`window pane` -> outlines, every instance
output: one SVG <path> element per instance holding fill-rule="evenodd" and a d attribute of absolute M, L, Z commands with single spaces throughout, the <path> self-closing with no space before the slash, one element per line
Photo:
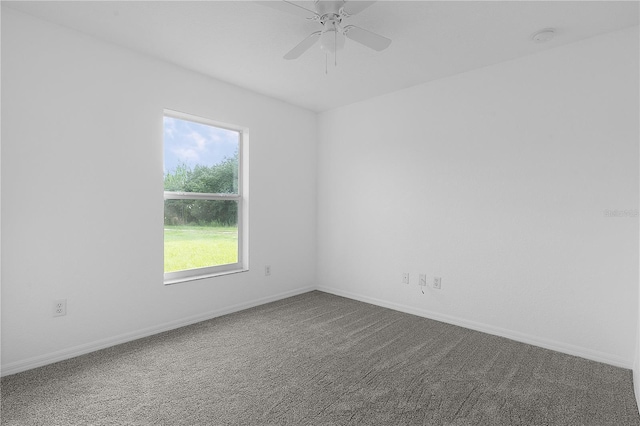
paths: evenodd
<path fill-rule="evenodd" d="M 164 217 L 164 273 L 169 272 L 238 263 L 238 252 L 237 201 L 221 200 L 179 200 L 172 199 L 165 200 Z"/>
<path fill-rule="evenodd" d="M 215 193 L 238 194 L 238 160 L 240 137 L 239 132 L 186 120 L 165 116 L 164 121 L 164 191 L 183 192 Z"/>

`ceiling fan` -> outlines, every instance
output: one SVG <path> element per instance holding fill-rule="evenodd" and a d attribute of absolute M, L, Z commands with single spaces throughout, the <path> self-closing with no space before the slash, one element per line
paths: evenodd
<path fill-rule="evenodd" d="M 343 20 L 355 15 L 373 4 L 376 1 L 319 0 L 315 0 L 313 5 L 315 10 L 309 9 L 289 1 L 283 0 L 276 2 L 272 2 L 270 6 L 297 15 L 309 20 L 317 22 L 322 25 L 324 29 L 312 33 L 284 55 L 284 59 L 291 60 L 299 57 L 319 41 L 322 50 L 329 53 L 334 53 L 344 47 L 345 37 L 377 51 L 382 51 L 390 45 L 391 40 L 382 36 L 353 25 L 342 26 Z"/>

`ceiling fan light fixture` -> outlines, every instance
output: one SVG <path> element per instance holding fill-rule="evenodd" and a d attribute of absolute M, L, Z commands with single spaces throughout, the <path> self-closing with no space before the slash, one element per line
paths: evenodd
<path fill-rule="evenodd" d="M 320 48 L 324 51 L 330 53 L 334 53 L 339 50 L 343 50 L 345 43 L 345 36 L 339 31 L 337 31 L 334 29 L 323 31 L 320 37 Z"/>
<path fill-rule="evenodd" d="M 314 0 L 314 11 L 287 0 L 279 2 L 273 2 L 292 14 L 301 15 L 307 19 L 321 24 L 324 28 L 309 35 L 283 56 L 284 59 L 289 60 L 296 59 L 317 43 L 327 56 L 331 54 L 337 57 L 336 52 L 343 49 L 347 38 L 376 51 L 382 51 L 390 45 L 391 40 L 378 34 L 353 25 L 342 26 L 343 18 L 348 18 L 371 6 L 376 1 L 352 0 Z"/>

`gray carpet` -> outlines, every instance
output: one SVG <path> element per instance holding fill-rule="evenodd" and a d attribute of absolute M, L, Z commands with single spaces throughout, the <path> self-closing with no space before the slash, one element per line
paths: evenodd
<path fill-rule="evenodd" d="M 11 376 L 2 379 L 2 425 L 386 425 L 640 425 L 640 418 L 633 394 L 631 371 L 602 364 L 391 310 L 315 291 Z"/>

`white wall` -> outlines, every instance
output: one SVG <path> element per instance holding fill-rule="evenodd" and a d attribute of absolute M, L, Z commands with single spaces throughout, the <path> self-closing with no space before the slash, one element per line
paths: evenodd
<path fill-rule="evenodd" d="M 626 367 L 633 366 L 638 322 L 638 219 L 605 217 L 604 210 L 638 209 L 638 27 L 387 95 L 322 114 L 318 128 L 314 114 L 2 8 L 2 374 L 8 374 L 157 331 L 313 288 L 317 261 L 319 288 Z M 162 283 L 162 108 L 179 110 L 250 128 L 250 272 L 166 287 Z M 443 290 L 419 292 L 417 273 L 443 276 Z M 68 316 L 51 318 L 51 301 L 68 298 Z M 402 271 L 411 272 L 411 285 L 399 284 Z M 273 276 L 264 278 L 263 265 L 272 264 Z M 288 200 L 296 198 L 282 210 L 274 200 Z M 636 378 L 640 362 L 635 354 Z"/>
<path fill-rule="evenodd" d="M 638 209 L 639 192 L 638 143 L 638 27 L 635 27 L 419 86 L 323 113 L 320 117 L 320 137 L 318 149 L 318 286 L 324 290 L 630 368 L 633 364 L 638 316 L 638 217 L 605 217 L 605 210 Z M 427 289 L 423 296 L 418 287 L 418 273 L 442 277 L 442 290 Z M 400 284 L 403 270 L 411 273 L 411 285 Z"/>
<path fill-rule="evenodd" d="M 307 290 L 315 285 L 316 207 L 316 114 L 205 77 L 3 8 L 2 19 L 2 356 L 3 375 L 196 320 Z M 250 128 L 250 272 L 169 286 L 163 286 L 162 108 L 167 108 Z M 68 298 L 68 316 L 51 318 L 52 300 Z M 272 265 L 272 275 L 267 278 L 263 274 L 265 264 Z"/>

